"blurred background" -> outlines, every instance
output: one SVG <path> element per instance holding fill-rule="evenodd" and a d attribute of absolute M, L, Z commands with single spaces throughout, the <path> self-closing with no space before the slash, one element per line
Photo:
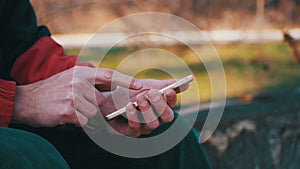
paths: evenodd
<path fill-rule="evenodd" d="M 205 53 L 207 44 L 212 44 L 222 62 L 226 76 L 226 93 L 227 103 L 221 120 L 217 129 L 209 139 L 203 145 L 214 168 L 241 168 L 262 169 L 267 168 L 286 169 L 299 168 L 300 164 L 300 17 L 300 0 L 163 0 L 150 0 L 146 1 L 138 0 L 112 0 L 108 1 L 92 0 L 31 0 L 37 14 L 39 24 L 47 25 L 53 34 L 53 38 L 63 45 L 68 55 L 79 55 L 82 48 L 91 35 L 110 22 L 127 15 L 143 12 L 160 12 L 175 15 L 187 20 L 199 28 L 212 41 L 195 40 L 191 34 L 180 27 L 175 31 L 183 33 L 185 40 L 193 42 L 193 46 L 200 53 Z M 109 36 L 103 35 L 103 39 L 96 48 L 91 49 L 88 55 L 80 58 L 97 66 L 115 68 L 129 55 L 139 50 L 153 47 L 168 51 L 181 58 L 189 67 L 197 78 L 202 104 L 194 127 L 200 131 L 206 118 L 211 98 L 211 86 L 208 75 L 204 66 L 197 58 L 189 46 L 171 42 L 150 43 L 138 41 L 129 45 L 122 45 L 112 48 L 107 54 L 107 58 L 100 63 L 97 54 L 102 49 L 110 45 L 112 36 L 132 31 L 130 25 L 120 25 L 115 29 L 111 30 Z M 168 75 L 156 70 L 148 70 L 137 76 L 141 78 L 148 77 L 165 79 Z M 196 104 L 191 94 L 190 99 L 186 104 Z M 189 114 L 198 112 L 188 112 L 184 115 L 189 119 Z M 167 30 L 170 25 L 160 24 Z M 210 131 L 204 131 L 203 135 Z M 146 25 L 141 22 L 137 24 Z"/>
<path fill-rule="evenodd" d="M 162 1 L 158 0 L 150 0 L 146 1 L 138 0 L 125 0 L 121 1 L 113 0 L 108 1 L 90 0 L 83 1 L 77 0 L 45 0 L 41 2 L 37 0 L 31 0 L 37 12 L 40 23 L 46 23 L 54 34 L 69 33 L 92 33 L 99 29 L 100 27 L 117 18 L 139 12 L 162 12 L 172 14 L 186 19 L 196 25 L 202 30 L 223 29 L 240 29 L 263 28 L 273 28 L 294 27 L 299 26 L 300 22 L 299 16 L 300 14 L 299 0 L 250 0 L 246 1 L 240 0 L 185 0 L 166 0 Z"/>

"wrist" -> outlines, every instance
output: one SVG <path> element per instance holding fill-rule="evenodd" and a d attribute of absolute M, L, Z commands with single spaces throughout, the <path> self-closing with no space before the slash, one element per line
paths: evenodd
<path fill-rule="evenodd" d="M 21 94 L 22 90 L 19 88 L 23 88 L 20 86 L 16 86 L 16 93 L 14 102 L 15 102 L 14 106 L 14 110 L 12 114 L 11 123 L 21 123 L 22 119 L 21 121 L 22 111 L 23 110 L 21 100 L 23 100 L 19 98 L 22 96 L 19 96 L 23 94 Z"/>
<path fill-rule="evenodd" d="M 10 123 L 14 109 L 14 105 L 15 103 L 14 101 L 16 93 L 16 83 L 12 81 L 8 81 L 2 80 L 0 78 L 0 108 L 1 106 L 0 113 L 0 126 L 8 126 L 9 122 Z"/>

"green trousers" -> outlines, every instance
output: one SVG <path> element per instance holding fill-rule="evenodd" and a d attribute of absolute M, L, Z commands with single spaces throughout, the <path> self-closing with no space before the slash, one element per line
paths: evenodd
<path fill-rule="evenodd" d="M 65 169 L 70 168 L 66 162 L 57 150 L 49 142 L 42 138 L 34 134 L 27 132 L 10 128 L 0 127 L 0 169 L 42 169 Z"/>
<path fill-rule="evenodd" d="M 71 167 L 73 169 L 156 169 L 211 169 L 210 165 L 201 146 L 198 142 L 195 133 L 192 131 L 178 144 L 174 147 L 166 152 L 152 157 L 144 158 L 128 158 L 115 155 L 106 151 L 94 143 L 83 131 L 78 128 L 73 129 L 63 130 L 56 128 L 34 128 L 26 126 L 13 126 L 20 129 L 32 132 L 45 138 L 54 145 Z M 0 168 L 14 168 L 9 166 L 11 165 L 21 169 L 26 162 L 26 168 L 60 168 L 68 168 L 68 166 L 54 148 L 41 138 L 32 134 L 10 129 L 5 129 L 1 128 L 0 133 L 1 137 L 0 141 L 1 153 L 0 152 L 1 160 L 4 159 L 0 164 Z M 172 124 L 169 124 L 161 126 L 151 134 L 158 134 L 168 128 Z M 14 154 L 17 154 L 19 157 L 15 159 Z M 12 147 L 10 148 L 4 148 L 1 147 Z M 19 165 L 22 167 L 17 167 Z"/>

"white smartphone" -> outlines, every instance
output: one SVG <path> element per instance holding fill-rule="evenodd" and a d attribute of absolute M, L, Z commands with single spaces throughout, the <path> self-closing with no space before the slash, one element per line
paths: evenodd
<path fill-rule="evenodd" d="M 194 80 L 194 79 L 193 75 L 188 75 L 190 76 L 187 76 L 161 89 L 159 91 L 160 94 L 164 94 L 167 90 L 172 89 L 174 89 L 182 86 L 189 83 Z M 111 120 L 115 118 L 116 117 L 117 117 L 126 112 L 126 107 L 122 107 L 124 108 L 119 109 L 116 111 L 105 116 L 106 120 Z M 135 102 L 132 104 L 136 107 L 138 106 L 137 102 Z"/>

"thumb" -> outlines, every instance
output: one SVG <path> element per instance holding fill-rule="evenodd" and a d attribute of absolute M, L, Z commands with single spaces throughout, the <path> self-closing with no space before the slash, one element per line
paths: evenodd
<path fill-rule="evenodd" d="M 118 86 L 125 87 L 123 88 L 135 89 L 137 90 L 142 88 L 143 87 L 142 83 L 138 80 L 131 76 L 126 75 L 117 71 L 116 71 L 109 69 L 98 68 L 96 72 L 96 75 L 95 84 L 103 84 L 103 82 L 107 84 L 105 85 L 111 86 L 111 88 L 115 88 Z"/>

